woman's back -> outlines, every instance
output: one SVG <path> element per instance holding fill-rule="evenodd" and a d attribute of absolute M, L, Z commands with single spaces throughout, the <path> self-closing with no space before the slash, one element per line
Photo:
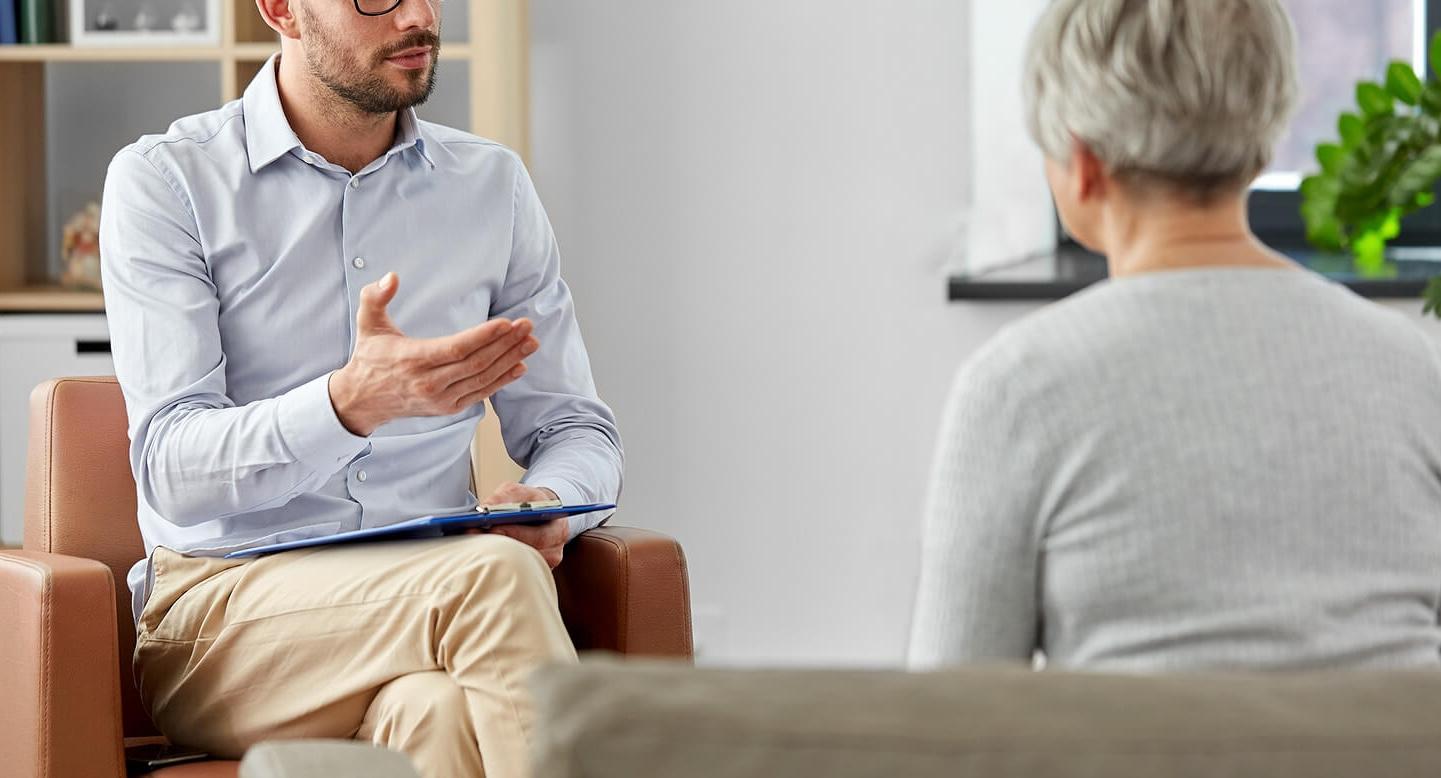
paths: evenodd
<path fill-rule="evenodd" d="M 1026 656 L 1037 645 L 1054 665 L 1128 671 L 1213 668 L 1412 667 L 1441 665 L 1441 352 L 1415 325 L 1311 274 L 1300 271 L 1234 268 L 1151 273 L 1110 282 L 1039 313 L 1002 334 L 963 369 L 950 402 L 934 482 L 912 658 L 919 664 Z"/>

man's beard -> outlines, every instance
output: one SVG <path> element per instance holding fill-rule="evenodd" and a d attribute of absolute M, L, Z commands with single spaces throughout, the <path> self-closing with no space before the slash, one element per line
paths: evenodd
<path fill-rule="evenodd" d="M 407 49 L 423 46 L 431 46 L 430 65 L 425 71 L 409 71 L 405 73 L 413 88 L 403 91 L 397 90 L 370 69 L 364 68 L 356 62 L 354 56 L 342 48 L 324 27 L 308 18 L 306 43 L 308 67 L 312 75 L 333 93 L 365 113 L 385 114 L 424 104 L 435 88 L 440 41 L 437 35 L 428 31 L 416 32 L 403 40 L 376 53 L 373 58 L 371 68 L 383 66 L 387 58 Z"/>

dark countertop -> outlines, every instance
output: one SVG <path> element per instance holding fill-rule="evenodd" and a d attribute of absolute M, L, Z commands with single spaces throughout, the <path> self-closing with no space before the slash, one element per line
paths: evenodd
<path fill-rule="evenodd" d="M 948 282 L 948 300 L 1048 301 L 1058 300 L 1106 278 L 1108 274 L 1105 259 L 1078 246 L 1062 246 L 1052 253 L 1032 257 L 975 274 L 953 275 Z M 1388 251 L 1391 268 L 1382 276 L 1363 276 L 1355 273 L 1350 257 L 1324 254 L 1308 249 L 1280 249 L 1283 253 L 1327 277 L 1338 281 L 1365 297 L 1381 299 L 1416 299 L 1420 297 L 1429 279 L 1441 273 L 1441 247 L 1394 247 Z"/>

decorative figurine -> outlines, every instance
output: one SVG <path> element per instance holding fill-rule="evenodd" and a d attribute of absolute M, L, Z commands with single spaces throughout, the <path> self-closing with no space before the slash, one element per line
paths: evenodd
<path fill-rule="evenodd" d="M 134 28 L 139 31 L 150 31 L 155 29 L 156 21 L 149 3 L 141 3 L 134 17 Z"/>
<path fill-rule="evenodd" d="M 101 287 L 101 277 L 98 233 L 99 228 L 100 206 L 92 201 L 69 219 L 64 226 L 62 236 L 62 255 L 64 263 L 64 270 L 60 280 L 61 285 L 67 288 L 99 291 Z"/>
<path fill-rule="evenodd" d="M 199 31 L 202 27 L 200 15 L 192 3 L 186 3 L 175 15 L 172 19 L 171 26 L 174 31 L 180 33 L 191 33 Z"/>
<path fill-rule="evenodd" d="M 101 31 L 113 31 L 118 29 L 119 25 L 118 19 L 112 7 L 108 4 L 103 6 L 96 15 L 93 22 L 93 29 Z"/>

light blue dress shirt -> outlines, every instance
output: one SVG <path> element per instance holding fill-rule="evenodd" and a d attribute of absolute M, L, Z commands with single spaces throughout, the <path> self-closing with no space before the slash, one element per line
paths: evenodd
<path fill-rule="evenodd" d="M 217 555 L 255 545 L 332 534 L 475 505 L 470 488 L 470 445 L 483 405 L 450 416 L 405 418 L 386 423 L 367 438 L 353 435 L 340 423 L 329 398 L 328 379 L 352 354 L 360 289 L 394 270 L 401 281 L 388 313 L 409 337 L 445 336 L 495 317 L 532 319 L 541 348 L 527 360 L 528 373 L 492 397 L 510 456 L 527 469 L 525 483 L 550 488 L 567 504 L 616 500 L 622 481 L 622 450 L 613 415 L 597 396 L 568 288 L 559 276 L 557 243 L 531 180 L 517 155 L 498 144 L 400 112 L 396 143 L 356 175 L 306 149 L 293 132 L 280 105 L 274 57 L 237 100 L 211 112 L 180 119 L 163 135 L 144 137 L 115 155 L 105 183 L 100 234 L 106 305 L 116 373 L 125 395 L 140 525 L 148 557 L 157 545 L 194 555 Z M 137 615 L 149 591 L 148 565 L 141 559 L 128 574 Z M 571 536 L 604 522 L 607 513 L 573 517 Z"/>

